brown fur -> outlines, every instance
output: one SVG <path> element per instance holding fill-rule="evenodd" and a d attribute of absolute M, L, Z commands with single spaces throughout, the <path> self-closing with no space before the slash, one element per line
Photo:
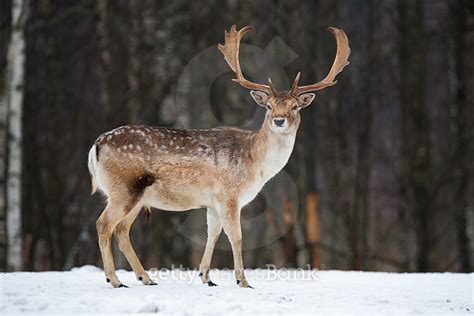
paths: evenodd
<path fill-rule="evenodd" d="M 288 103 L 279 97 L 272 101 L 273 111 L 267 111 L 265 122 L 259 131 L 251 131 L 234 128 L 218 128 L 206 130 L 189 130 L 140 126 L 123 126 L 100 136 L 95 143 L 96 157 L 97 161 L 90 162 L 91 175 L 100 190 L 108 197 L 109 205 L 97 222 L 97 226 L 106 275 L 114 287 L 119 286 L 120 282 L 115 275 L 111 255 L 109 234 L 114 231 L 128 260 L 133 263 L 135 272 L 145 285 L 152 283 L 129 244 L 128 231 L 140 208 L 144 208 L 147 216 L 151 207 L 174 211 L 180 211 L 204 207 L 217 210 L 223 226 L 233 245 L 235 256 L 240 257 L 241 240 L 240 217 L 240 208 L 253 199 L 265 182 L 283 167 L 289 157 L 299 123 L 299 114 L 293 110 L 295 99 Z M 271 122 L 275 115 L 285 116 L 291 124 L 283 134 L 272 131 Z M 241 286 L 248 286 L 242 269 L 236 269 L 236 277 L 242 281 Z M 268 153 L 282 151 L 282 155 L 278 154 L 274 157 Z M 269 157 L 278 160 L 276 165 Z M 205 265 L 201 269 L 207 271 Z"/>

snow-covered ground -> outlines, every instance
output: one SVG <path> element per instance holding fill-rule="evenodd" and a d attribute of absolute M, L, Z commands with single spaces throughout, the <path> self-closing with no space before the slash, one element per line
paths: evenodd
<path fill-rule="evenodd" d="M 42 313 L 135 313 L 196 314 L 301 314 L 370 314 L 374 315 L 387 314 L 391 315 L 410 314 L 446 315 L 451 314 L 474 314 L 474 274 L 431 273 L 427 274 L 408 274 L 330 271 L 302 272 L 276 270 L 249 270 L 246 276 L 255 289 L 240 289 L 235 283 L 231 271 L 213 270 L 210 277 L 220 286 L 212 287 L 201 284 L 196 271 L 157 271 L 153 273 L 159 284 L 155 286 L 144 286 L 136 280 L 132 272 L 118 270 L 118 277 L 131 288 L 114 289 L 105 283 L 102 271 L 96 267 L 86 266 L 68 272 L 4 273 L 0 276 L 0 315 L 23 313 L 37 314 Z"/>

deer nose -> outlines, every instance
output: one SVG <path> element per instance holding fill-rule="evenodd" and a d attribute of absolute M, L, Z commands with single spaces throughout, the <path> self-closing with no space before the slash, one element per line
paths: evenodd
<path fill-rule="evenodd" d="M 284 118 L 275 118 L 273 121 L 275 126 L 279 127 L 283 127 L 285 125 L 286 121 L 286 119 Z"/>

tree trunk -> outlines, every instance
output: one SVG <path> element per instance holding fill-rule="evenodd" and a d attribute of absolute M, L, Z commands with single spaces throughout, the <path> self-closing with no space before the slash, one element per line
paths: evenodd
<path fill-rule="evenodd" d="M 9 102 L 8 97 L 8 91 L 10 78 L 9 75 L 9 68 L 0 71 L 3 74 L 0 78 L 0 149 L 0 271 L 6 271 L 7 240 L 6 213 L 6 182 L 7 150 L 7 132 L 8 124 L 7 126 L 8 106 Z M 5 39 L 6 46 L 9 46 L 9 39 Z M 8 13 L 6 12 L 1 15 L 2 20 Z M 11 13 L 11 10 L 7 10 Z M 11 30 L 7 31 L 11 33 Z"/>
<path fill-rule="evenodd" d="M 285 260 L 285 267 L 293 268 L 297 268 L 297 259 L 298 249 L 295 236 L 295 219 L 296 219 L 294 207 L 290 201 L 286 200 L 284 203 L 283 212 L 283 219 L 284 229 L 288 231 L 280 237 L 280 241 L 282 245 Z"/>
<path fill-rule="evenodd" d="M 468 199 L 470 178 L 469 157 L 470 144 L 469 139 L 470 130 L 468 121 L 472 114 L 468 106 L 466 97 L 465 56 L 466 47 L 465 42 L 467 14 L 466 0 L 457 0 L 455 4 L 453 15 L 454 21 L 454 52 L 455 74 L 456 85 L 455 88 L 455 100 L 453 105 L 451 121 L 452 131 L 455 142 L 453 150 L 454 152 L 454 162 L 455 190 L 453 199 L 454 213 L 454 220 L 456 227 L 457 248 L 458 259 L 460 266 L 459 271 L 468 273 L 471 272 L 470 249 L 469 235 L 467 231 L 467 214 L 469 207 L 469 203 Z"/>
<path fill-rule="evenodd" d="M 306 235 L 306 242 L 309 249 L 311 266 L 316 269 L 320 267 L 321 263 L 320 244 L 320 220 L 319 197 L 317 187 L 316 170 L 317 164 L 315 152 L 315 140 L 317 136 L 315 130 L 314 124 L 315 116 L 315 109 L 314 106 L 309 108 L 302 118 L 304 122 L 303 137 L 304 150 L 303 154 L 305 175 L 304 176 L 304 180 L 306 195 L 305 202 L 304 200 Z M 315 73 L 312 70 L 311 74 Z"/>
<path fill-rule="evenodd" d="M 374 53 L 374 30 L 375 26 L 374 11 L 374 0 L 368 0 L 367 5 L 368 14 L 367 21 L 367 46 L 366 73 L 363 86 L 364 92 L 362 103 L 358 105 L 359 110 L 357 144 L 358 144 L 357 151 L 356 174 L 354 193 L 354 216 L 358 216 L 360 225 L 356 228 L 359 232 L 357 239 L 353 241 L 353 245 L 356 261 L 358 256 L 359 264 L 360 269 L 365 265 L 364 259 L 367 257 L 369 221 L 369 194 L 370 190 L 369 185 L 371 173 L 371 155 L 372 133 L 372 95 L 373 90 L 372 83 L 372 75 L 374 71 L 374 64 L 375 60 Z"/>
<path fill-rule="evenodd" d="M 2 91 L 5 86 L 2 86 L 2 90 L 0 93 L 0 271 L 5 271 L 6 267 L 7 244 L 6 215 L 6 175 L 7 153 L 7 126 L 8 104 L 6 97 L 6 91 Z"/>
<path fill-rule="evenodd" d="M 319 202 L 319 198 L 318 194 L 314 192 L 307 193 L 305 204 L 306 206 L 305 210 L 306 234 L 306 239 L 308 244 L 310 248 L 310 259 L 311 267 L 316 269 L 320 267 L 321 263 L 320 238 L 321 233 L 320 222 Z"/>
<path fill-rule="evenodd" d="M 27 13 L 28 4 L 26 0 L 14 0 L 12 4 L 12 31 L 7 60 L 6 79 L 6 102 L 8 105 L 8 133 L 9 137 L 8 142 L 7 189 L 6 193 L 7 213 L 7 234 L 8 238 L 7 265 L 7 270 L 18 270 L 22 269 L 22 235 L 21 202 L 22 147 L 22 113 L 24 93 L 25 38 L 25 34 L 24 30 Z"/>
<path fill-rule="evenodd" d="M 139 48 L 139 40 L 141 33 L 141 21 L 140 12 L 142 11 L 139 5 L 142 1 L 132 0 L 128 0 L 128 7 L 130 11 L 131 29 L 128 39 L 128 63 L 127 76 L 129 87 L 128 105 L 131 123 L 137 123 L 138 116 L 141 108 L 140 103 L 140 64 L 138 48 Z"/>
<path fill-rule="evenodd" d="M 111 110 L 110 101 L 110 78 L 111 64 L 110 39 L 108 25 L 108 13 L 107 0 L 97 0 L 97 8 L 99 17 L 97 27 L 97 31 L 99 43 L 100 59 L 102 69 L 100 72 L 100 103 L 103 121 L 105 125 Z"/>
<path fill-rule="evenodd" d="M 431 237 L 431 219 L 434 215 L 434 211 L 431 196 L 433 181 L 431 166 L 431 150 L 429 124 L 429 120 L 425 106 L 425 48 L 423 44 L 425 36 L 424 31 L 424 9 L 422 0 L 413 1 L 399 0 L 399 13 L 400 17 L 399 32 L 400 39 L 399 46 L 400 78 L 401 150 L 401 201 L 406 212 L 410 213 L 415 224 L 414 227 L 417 251 L 416 265 L 418 271 L 425 272 L 433 269 L 430 260 L 432 244 Z"/>

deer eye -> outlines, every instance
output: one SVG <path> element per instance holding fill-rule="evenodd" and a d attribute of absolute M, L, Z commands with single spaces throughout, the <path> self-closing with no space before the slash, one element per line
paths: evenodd
<path fill-rule="evenodd" d="M 292 107 L 292 110 L 295 111 L 299 109 L 299 107 L 300 106 L 296 105 Z"/>
<path fill-rule="evenodd" d="M 271 106 L 267 104 L 266 106 L 265 104 L 265 108 L 268 110 L 271 110 L 273 108 Z"/>

